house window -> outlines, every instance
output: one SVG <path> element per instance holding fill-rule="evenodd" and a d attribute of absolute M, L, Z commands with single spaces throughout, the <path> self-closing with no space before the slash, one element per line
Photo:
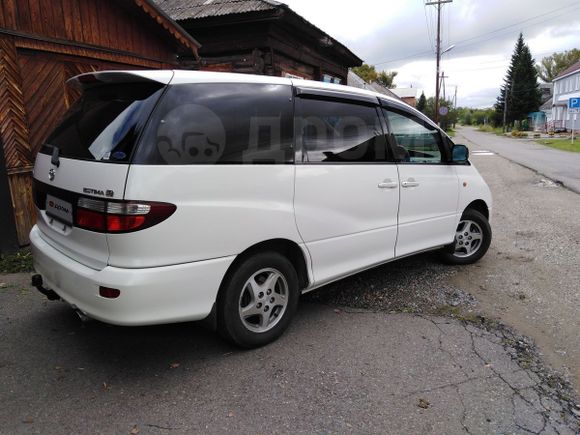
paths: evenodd
<path fill-rule="evenodd" d="M 304 80 L 305 78 L 305 77 L 290 73 L 287 72 L 282 75 L 286 78 L 295 79 L 299 79 Z"/>
<path fill-rule="evenodd" d="M 329 74 L 324 74 L 323 77 L 322 81 L 328 83 L 330 83 L 341 84 L 342 80 L 340 78 L 333 76 Z"/>

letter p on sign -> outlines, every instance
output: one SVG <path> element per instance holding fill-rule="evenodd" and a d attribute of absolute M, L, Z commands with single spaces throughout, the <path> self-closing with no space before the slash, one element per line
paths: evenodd
<path fill-rule="evenodd" d="M 570 98 L 569 101 L 569 108 L 580 108 L 580 97 L 576 97 L 578 98 Z"/>

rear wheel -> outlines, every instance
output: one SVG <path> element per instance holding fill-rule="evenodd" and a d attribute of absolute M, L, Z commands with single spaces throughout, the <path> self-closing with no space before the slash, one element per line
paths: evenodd
<path fill-rule="evenodd" d="M 470 264 L 476 262 L 484 256 L 490 246 L 492 235 L 491 228 L 487 219 L 482 213 L 472 209 L 467 209 L 463 214 L 457 228 L 454 243 L 443 248 L 442 253 L 442 257 L 445 262 L 452 264 Z"/>
<path fill-rule="evenodd" d="M 224 283 L 218 306 L 218 325 L 221 335 L 240 346 L 249 348 L 262 346 L 278 338 L 288 326 L 297 309 L 299 295 L 297 274 L 291 262 L 283 256 L 275 252 L 268 252 L 255 255 L 246 259 L 237 266 Z"/>

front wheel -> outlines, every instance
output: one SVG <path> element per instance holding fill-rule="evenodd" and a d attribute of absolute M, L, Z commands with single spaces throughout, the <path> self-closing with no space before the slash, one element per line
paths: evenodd
<path fill-rule="evenodd" d="M 483 257 L 491 244 L 492 234 L 491 228 L 487 219 L 483 214 L 475 210 L 467 209 L 463 214 L 457 228 L 454 242 L 444 248 L 441 253 L 444 261 L 450 264 L 457 264 L 461 265 L 474 263 Z"/>
<path fill-rule="evenodd" d="M 218 326 L 220 334 L 241 347 L 252 348 L 262 346 L 277 339 L 288 326 L 297 309 L 299 296 L 297 273 L 289 260 L 276 252 L 268 252 L 255 255 L 246 259 L 238 265 L 231 275 L 224 282 L 218 305 Z"/>

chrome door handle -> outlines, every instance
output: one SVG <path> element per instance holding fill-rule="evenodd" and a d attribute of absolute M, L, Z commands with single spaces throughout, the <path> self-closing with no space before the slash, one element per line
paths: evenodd
<path fill-rule="evenodd" d="M 401 184 L 403 188 L 405 188 L 416 187 L 420 185 L 420 183 L 415 181 L 413 178 L 409 178 L 408 180 L 402 182 Z"/>
<path fill-rule="evenodd" d="M 389 179 L 387 179 L 378 184 L 378 188 L 385 189 L 393 189 L 398 187 L 398 183 L 393 181 Z"/>

